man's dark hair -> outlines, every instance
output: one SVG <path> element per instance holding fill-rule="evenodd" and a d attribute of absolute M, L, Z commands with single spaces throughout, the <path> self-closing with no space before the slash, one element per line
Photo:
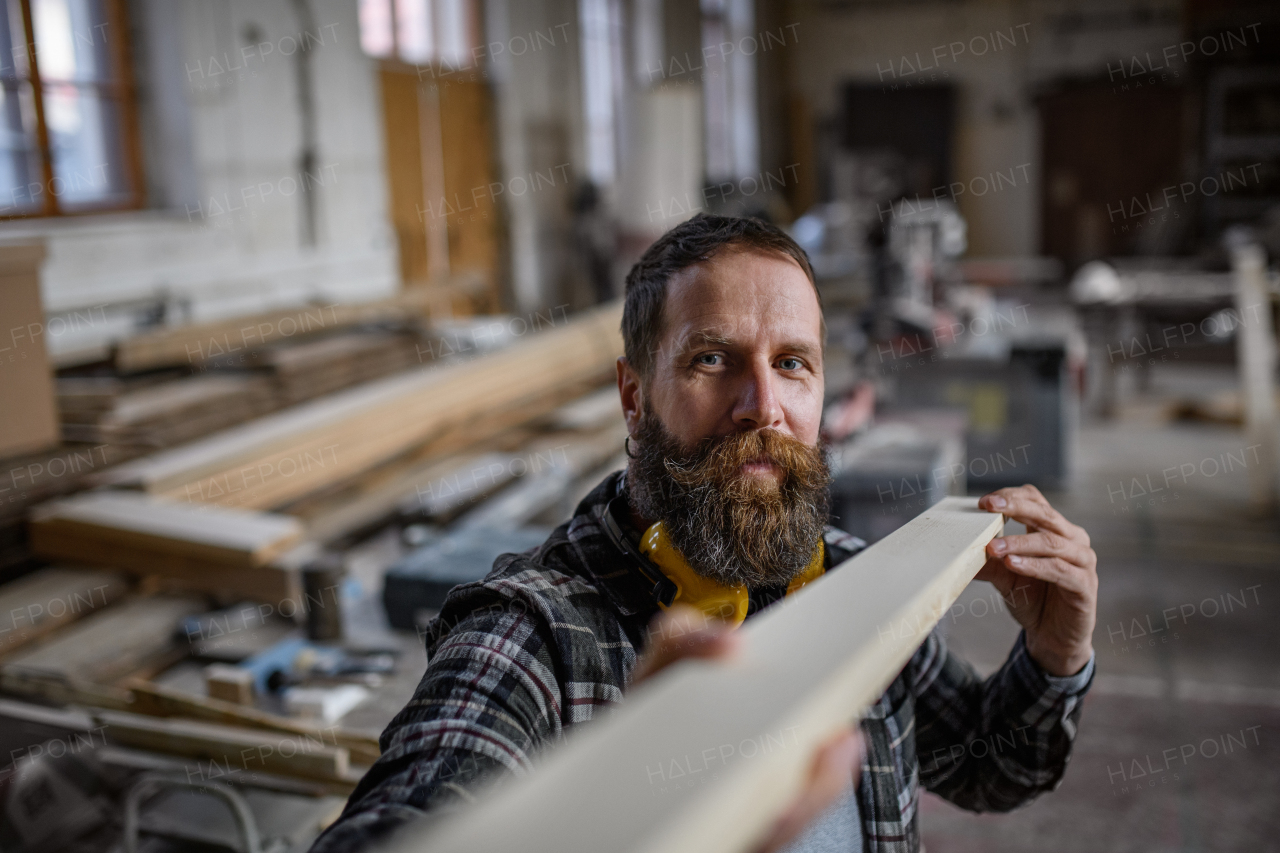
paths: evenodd
<path fill-rule="evenodd" d="M 649 247 L 628 273 L 625 284 L 625 299 L 622 322 L 625 355 L 632 367 L 645 379 L 650 375 L 662 328 L 663 312 L 668 283 L 673 275 L 697 263 L 708 260 L 727 247 L 754 249 L 784 255 L 795 260 L 813 284 L 814 276 L 807 254 L 789 235 L 776 226 L 754 217 L 732 217 L 700 213 L 668 231 Z M 821 309 L 821 297 L 815 283 L 814 288 Z"/>

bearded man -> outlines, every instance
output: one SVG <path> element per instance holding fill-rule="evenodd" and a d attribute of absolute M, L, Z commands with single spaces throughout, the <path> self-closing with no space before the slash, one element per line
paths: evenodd
<path fill-rule="evenodd" d="M 626 356 L 618 360 L 617 381 L 628 430 L 629 465 L 600 483 L 543 545 L 522 555 L 501 555 L 485 580 L 456 587 L 426 634 L 429 663 L 414 698 L 381 735 L 382 756 L 358 786 L 340 820 L 317 842 L 316 851 L 354 850 L 424 811 L 439 811 L 467 798 L 467 789 L 494 773 L 529 771 L 531 757 L 624 696 L 630 686 L 680 657 L 730 655 L 737 640 L 732 628 L 850 558 L 864 543 L 826 524 L 829 474 L 819 437 L 823 398 L 823 316 L 808 258 L 785 233 L 758 220 L 699 215 L 666 233 L 628 274 L 622 327 Z M 1091 640 L 1096 606 L 1096 559 L 1085 531 L 1062 518 L 1032 486 L 987 494 L 979 505 L 1025 523 L 1029 533 L 993 539 L 978 578 L 993 582 L 1024 629 L 1004 666 L 985 681 L 948 652 L 942 636 L 932 632 L 857 728 L 829 740 L 815 754 L 807 788 L 785 811 L 759 849 L 917 851 L 919 786 L 974 811 L 1007 811 L 1056 786 L 1064 771 L 1094 666 Z"/>

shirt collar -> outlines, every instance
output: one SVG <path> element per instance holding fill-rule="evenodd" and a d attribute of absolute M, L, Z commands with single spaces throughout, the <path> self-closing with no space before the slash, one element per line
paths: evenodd
<path fill-rule="evenodd" d="M 580 551 L 583 570 L 592 577 L 598 589 L 621 615 L 647 618 L 657 611 L 660 603 L 668 603 L 674 599 L 676 588 L 638 549 L 639 535 L 630 521 L 626 500 L 624 472 L 615 472 L 590 493 L 579 506 L 571 526 L 581 529 Z"/>

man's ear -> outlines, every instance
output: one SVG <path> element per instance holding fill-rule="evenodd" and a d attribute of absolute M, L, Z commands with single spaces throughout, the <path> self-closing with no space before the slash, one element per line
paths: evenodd
<path fill-rule="evenodd" d="M 644 403 L 642 382 L 637 372 L 625 357 L 619 357 L 616 362 L 617 380 L 621 404 L 628 432 L 634 435 L 639 428 L 641 417 L 644 410 Z"/>

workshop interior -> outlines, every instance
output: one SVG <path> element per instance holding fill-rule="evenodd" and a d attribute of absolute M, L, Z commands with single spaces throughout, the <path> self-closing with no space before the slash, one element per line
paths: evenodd
<path fill-rule="evenodd" d="M 627 274 L 659 236 L 698 214 L 757 218 L 780 228 L 807 253 L 825 321 L 821 439 L 831 466 L 829 523 L 874 547 L 944 501 L 1030 483 L 1087 533 L 1097 556 L 1096 670 L 1058 789 L 1008 814 L 971 813 L 923 790 L 917 803 L 921 848 L 933 851 L 1255 851 L 1280 849 L 1280 617 L 1280 458 L 1276 336 L 1280 251 L 1280 4 L 1239 0 L 0 0 L 0 673 L 0 850 L 32 852 L 308 851 L 388 744 L 379 737 L 415 694 L 449 590 L 484 579 L 500 555 L 537 549 L 605 476 L 629 464 L 616 369 Z M 971 581 L 931 614 L 940 635 L 984 677 L 1000 669 L 1020 630 L 991 584 Z"/>

